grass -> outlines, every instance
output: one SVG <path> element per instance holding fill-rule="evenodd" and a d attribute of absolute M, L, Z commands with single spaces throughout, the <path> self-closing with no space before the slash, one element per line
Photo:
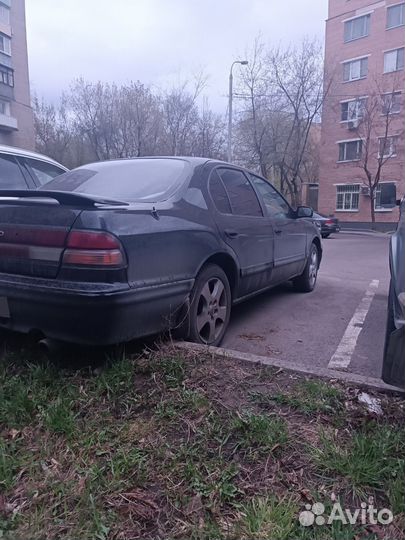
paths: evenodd
<path fill-rule="evenodd" d="M 7 539 L 56 540 L 170 539 L 221 540 L 265 539 L 358 540 L 375 534 L 357 525 L 303 528 L 297 520 L 308 499 L 329 502 L 333 491 L 349 507 L 372 496 L 378 507 L 392 508 L 395 514 L 396 533 L 405 529 L 404 430 L 403 402 L 396 398 L 383 397 L 384 418 L 371 421 L 360 405 L 353 404 L 351 390 L 298 378 L 292 382 L 288 375 L 263 368 L 208 357 L 185 357 L 170 349 L 136 358 L 120 354 L 97 369 L 60 368 L 40 361 L 26 348 L 14 347 L 0 363 L 0 537 Z M 392 531 L 378 530 L 378 538 L 389 538 Z M 346 401 L 351 400 L 352 408 L 345 410 Z"/>
<path fill-rule="evenodd" d="M 241 446 L 249 449 L 256 448 L 263 452 L 268 452 L 286 444 L 288 439 L 287 429 L 285 420 L 275 417 L 268 416 L 263 414 L 254 414 L 250 412 L 245 412 L 236 416 L 232 423 L 232 427 Z"/>
<path fill-rule="evenodd" d="M 334 475 L 338 475 L 346 479 L 354 489 L 364 496 L 369 489 L 382 489 L 388 496 L 390 507 L 396 513 L 405 513 L 405 430 L 403 426 L 398 430 L 376 424 L 370 428 L 353 433 L 352 437 L 343 443 L 334 437 L 332 438 L 323 433 L 320 440 L 320 447 L 312 449 L 312 454 L 319 467 Z"/>
<path fill-rule="evenodd" d="M 335 386 L 333 386 L 322 381 L 310 380 L 303 380 L 294 386 L 293 392 L 277 392 L 273 394 L 252 393 L 251 399 L 262 405 L 267 406 L 274 404 L 274 403 L 287 406 L 293 409 L 298 410 L 307 415 L 321 413 L 335 415 L 342 410 L 343 404 L 343 396 L 341 390 Z"/>

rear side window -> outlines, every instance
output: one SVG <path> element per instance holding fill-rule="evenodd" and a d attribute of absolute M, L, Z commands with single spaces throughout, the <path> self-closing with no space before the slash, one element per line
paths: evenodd
<path fill-rule="evenodd" d="M 218 211 L 225 214 L 231 214 L 232 212 L 229 200 L 221 179 L 216 171 L 212 171 L 214 172 L 211 174 L 209 186 L 211 196 Z"/>
<path fill-rule="evenodd" d="M 263 216 L 262 211 L 256 195 L 250 183 L 244 174 L 240 171 L 233 169 L 218 169 L 218 172 L 222 180 L 230 201 L 232 213 L 236 215 L 253 216 Z"/>
<path fill-rule="evenodd" d="M 179 159 L 151 158 L 138 158 L 131 160 L 121 160 L 90 164 L 70 171 L 56 178 L 44 187 L 48 190 L 59 190 L 135 202 L 157 202 L 166 200 L 176 192 L 190 175 L 191 167 L 187 161 Z"/>
<path fill-rule="evenodd" d="M 17 162 L 13 156 L 4 155 L 0 155 L 0 189 L 27 189 L 28 187 L 20 168 Z"/>
<path fill-rule="evenodd" d="M 33 176 L 36 181 L 37 185 L 42 186 L 42 185 L 65 172 L 64 170 L 52 164 L 35 159 L 27 158 L 23 158 L 23 161 Z"/>

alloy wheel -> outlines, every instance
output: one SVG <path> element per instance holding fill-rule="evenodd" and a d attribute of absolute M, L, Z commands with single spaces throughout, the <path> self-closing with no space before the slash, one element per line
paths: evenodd
<path fill-rule="evenodd" d="M 318 253 L 317 249 L 314 245 L 313 247 L 310 254 L 309 275 L 309 279 L 311 287 L 312 289 L 315 285 L 316 279 L 317 279 L 318 265 Z"/>
<path fill-rule="evenodd" d="M 212 343 L 216 340 L 223 330 L 226 323 L 228 310 L 227 296 L 224 284 L 219 278 L 213 277 L 208 280 L 202 289 L 198 301 L 196 323 L 198 333 L 202 341 L 208 344 Z"/>

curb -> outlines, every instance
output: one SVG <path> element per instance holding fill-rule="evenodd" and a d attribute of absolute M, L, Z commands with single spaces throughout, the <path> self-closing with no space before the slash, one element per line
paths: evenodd
<path fill-rule="evenodd" d="M 341 229 L 339 234 L 347 234 L 358 235 L 371 236 L 379 238 L 380 237 L 387 238 L 387 237 L 392 235 L 395 231 L 391 231 L 385 232 L 366 230 L 358 229 Z"/>
<path fill-rule="evenodd" d="M 353 384 L 386 393 L 390 393 L 401 394 L 405 393 L 405 389 L 384 383 L 381 379 L 363 376 L 348 372 L 333 370 L 326 368 L 309 368 L 293 362 L 287 362 L 279 359 L 252 354 L 219 347 L 214 347 L 188 342 L 173 342 L 175 348 L 197 353 L 207 353 L 216 356 L 271 366 L 324 379 L 331 379 Z"/>

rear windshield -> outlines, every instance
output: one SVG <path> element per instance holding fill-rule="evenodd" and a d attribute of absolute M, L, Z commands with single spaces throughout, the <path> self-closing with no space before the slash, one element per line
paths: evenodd
<path fill-rule="evenodd" d="M 167 200 L 183 184 L 189 173 L 191 167 L 188 162 L 178 159 L 141 159 L 105 162 L 81 167 L 65 173 L 42 186 L 41 190 L 49 190 L 66 191 L 133 202 L 157 202 Z"/>

